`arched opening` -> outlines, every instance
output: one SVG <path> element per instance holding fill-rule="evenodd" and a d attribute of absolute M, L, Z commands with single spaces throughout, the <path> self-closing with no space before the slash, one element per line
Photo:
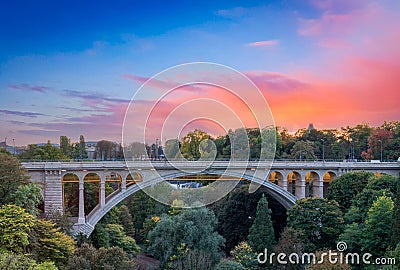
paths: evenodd
<path fill-rule="evenodd" d="M 116 191 L 121 189 L 122 179 L 121 175 L 119 173 L 113 172 L 111 172 L 106 175 L 105 184 L 105 195 L 106 197 Z"/>
<path fill-rule="evenodd" d="M 79 207 L 79 177 L 76 175 L 72 173 L 67 173 L 69 174 L 65 174 L 62 178 L 63 206 L 63 213 L 71 216 L 72 217 L 78 217 Z"/>
<path fill-rule="evenodd" d="M 269 181 L 277 185 L 282 186 L 282 183 L 283 177 L 282 173 L 275 171 L 274 171 L 269 174 L 268 181 Z"/>
<path fill-rule="evenodd" d="M 328 193 L 328 189 L 330 184 L 337 176 L 334 172 L 329 171 L 325 173 L 323 177 L 323 197 L 326 197 Z"/>
<path fill-rule="evenodd" d="M 319 196 L 319 190 L 318 192 L 320 178 L 318 174 L 319 173 L 313 172 L 315 171 L 311 171 L 307 173 L 305 179 L 306 184 L 305 191 L 305 197 L 308 197 Z"/>
<path fill-rule="evenodd" d="M 288 174 L 287 181 L 288 182 L 287 191 L 296 196 L 296 195 L 299 191 L 297 189 L 297 185 L 298 187 L 300 180 L 301 182 L 301 177 L 300 173 L 296 172 L 297 171 L 293 171 Z"/>
<path fill-rule="evenodd" d="M 84 207 L 85 213 L 88 214 L 94 209 L 99 202 L 100 180 L 101 182 L 100 177 L 98 174 L 94 173 L 88 173 L 84 178 L 84 203 L 85 201 Z"/>
<path fill-rule="evenodd" d="M 128 187 L 137 183 L 138 182 L 142 182 L 143 178 L 142 180 L 142 176 L 141 174 L 137 172 L 135 172 L 128 174 L 128 176 L 126 178 L 126 187 Z"/>

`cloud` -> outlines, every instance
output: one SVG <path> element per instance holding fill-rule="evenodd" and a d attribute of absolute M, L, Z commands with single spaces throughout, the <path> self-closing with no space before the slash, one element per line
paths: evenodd
<path fill-rule="evenodd" d="M 48 138 L 51 137 L 58 137 L 60 134 L 60 130 L 44 130 L 40 129 L 42 130 L 18 130 L 17 132 L 21 134 L 35 136 L 39 136 Z"/>
<path fill-rule="evenodd" d="M 22 116 L 25 117 L 35 118 L 39 116 L 45 116 L 45 114 L 32 112 L 30 112 L 14 111 L 8 110 L 0 109 L 0 113 L 8 115 Z"/>
<path fill-rule="evenodd" d="M 298 31 L 299 35 L 306 36 L 316 36 L 325 35 L 327 36 L 337 34 L 341 34 L 344 32 L 349 31 L 352 27 L 352 22 L 356 19 L 354 15 L 350 14 L 338 14 L 324 13 L 321 18 L 311 19 L 300 19 L 300 27 Z"/>
<path fill-rule="evenodd" d="M 279 44 L 279 40 L 267 40 L 263 41 L 260 41 L 249 43 L 248 42 L 247 46 L 254 47 L 270 47 L 275 46 Z"/>
<path fill-rule="evenodd" d="M 164 80 L 160 80 L 152 77 L 144 77 L 133 74 L 124 74 L 123 77 L 137 82 L 143 84 L 141 85 L 146 84 L 146 87 L 151 87 L 153 91 L 154 89 L 165 90 L 170 90 L 179 88 L 180 91 L 184 91 L 193 92 L 201 91 L 205 88 L 198 84 L 186 85 L 182 86 L 182 85 L 183 84 L 176 80 L 175 79 L 179 79 L 174 77 L 174 80 L 172 80 L 168 81 Z M 179 74 L 184 77 L 186 75 L 184 74 Z"/>
<path fill-rule="evenodd" d="M 78 98 L 82 101 L 82 106 L 91 108 L 100 111 L 104 111 L 104 108 L 111 104 L 112 105 L 127 104 L 131 101 L 126 99 L 115 98 L 109 97 L 103 94 L 99 93 L 80 91 L 64 89 L 61 94 L 64 96 L 71 98 Z"/>
<path fill-rule="evenodd" d="M 281 92 L 292 91 L 300 88 L 304 88 L 306 85 L 306 83 L 296 79 L 283 74 L 263 71 L 248 71 L 243 73 L 250 78 L 262 91 L 268 91 Z"/>
<path fill-rule="evenodd" d="M 248 13 L 248 9 L 241 7 L 234 7 L 236 8 L 228 9 L 222 9 L 217 11 L 216 14 L 219 16 L 232 19 L 237 18 L 243 17 L 244 16 Z"/>
<path fill-rule="evenodd" d="M 10 88 L 14 90 L 25 91 L 30 92 L 34 92 L 45 93 L 49 91 L 50 89 L 49 87 L 36 85 L 32 85 L 24 83 L 20 84 L 17 84 L 9 85 L 9 89 Z"/>

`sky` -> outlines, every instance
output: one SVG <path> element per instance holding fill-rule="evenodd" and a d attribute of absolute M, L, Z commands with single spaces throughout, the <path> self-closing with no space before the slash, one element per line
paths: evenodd
<path fill-rule="evenodd" d="M 129 104 L 135 107 L 134 114 L 127 118 L 148 119 L 151 123 L 131 122 L 127 124 L 133 132 L 137 125 L 147 125 L 145 139 L 149 142 L 157 139 L 164 140 L 172 135 L 159 134 L 160 127 L 180 138 L 189 129 L 200 128 L 216 136 L 238 125 L 238 121 L 230 121 L 235 115 L 246 126 L 254 125 L 253 110 L 272 114 L 274 124 L 295 131 L 312 123 L 319 129 L 339 128 L 364 122 L 379 126 L 383 121 L 400 120 L 400 15 L 400 1 L 337 0 L 221 1 L 32 1 L 11 0 L 0 2 L 0 142 L 6 138 L 9 145 L 13 138 L 17 146 L 50 141 L 57 143 L 62 134 L 77 142 L 82 133 L 88 142 L 104 139 L 121 142 L 125 115 Z M 192 62 L 209 62 L 229 67 L 247 76 L 257 87 L 269 106 L 244 108 L 243 96 L 235 96 L 224 88 L 212 86 L 189 86 L 176 89 L 159 102 L 149 118 L 149 106 L 159 98 L 153 95 L 157 90 L 181 83 L 187 74 L 184 70 L 153 84 L 154 91 L 141 91 L 141 86 L 158 73 L 175 66 Z M 130 140 L 142 140 L 142 134 L 133 133 Z M 225 78 L 225 82 L 234 81 L 233 78 Z M 253 90 L 247 88 L 240 93 Z"/>

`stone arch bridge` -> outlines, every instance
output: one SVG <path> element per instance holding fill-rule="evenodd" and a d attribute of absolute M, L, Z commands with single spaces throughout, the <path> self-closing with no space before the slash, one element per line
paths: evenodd
<path fill-rule="evenodd" d="M 73 229 L 75 235 L 82 233 L 89 236 L 97 223 L 105 214 L 120 202 L 141 189 L 134 183 L 141 182 L 141 187 L 149 186 L 166 179 L 175 180 L 188 174 L 180 171 L 166 161 L 131 161 L 127 162 L 109 161 L 102 162 L 30 162 L 21 164 L 27 169 L 32 181 L 41 184 L 44 201 L 44 212 L 55 211 L 64 212 L 65 202 L 64 185 L 69 182 L 76 183 L 79 189 L 78 216 L 73 219 L 75 223 Z M 287 161 L 262 162 L 232 161 L 215 161 L 210 164 L 203 164 L 199 162 L 183 162 L 179 164 L 179 168 L 195 169 L 208 167 L 201 173 L 211 175 L 219 175 L 223 174 L 238 179 L 256 182 L 266 187 L 271 196 L 281 203 L 285 208 L 289 208 L 295 203 L 297 199 L 311 196 L 324 197 L 327 193 L 327 188 L 332 180 L 344 173 L 354 171 L 366 171 L 378 174 L 387 174 L 398 176 L 400 172 L 400 162 L 379 163 L 357 162 L 335 162 L 309 161 L 305 162 Z M 85 213 L 85 182 L 98 182 L 98 204 L 89 213 Z M 106 197 L 106 182 L 117 182 L 117 188 Z"/>

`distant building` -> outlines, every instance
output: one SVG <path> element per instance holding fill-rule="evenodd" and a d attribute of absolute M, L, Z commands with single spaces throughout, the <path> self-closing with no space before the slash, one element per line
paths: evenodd
<path fill-rule="evenodd" d="M 36 144 L 38 147 L 42 147 L 47 145 L 49 143 L 38 143 Z M 60 145 L 58 144 L 52 143 L 50 144 L 54 147 L 60 148 Z"/>
<path fill-rule="evenodd" d="M 313 123 L 310 123 L 307 129 L 308 133 L 309 132 L 313 130 L 315 130 Z"/>
<path fill-rule="evenodd" d="M 89 142 L 85 142 L 85 149 L 87 153 L 88 157 L 88 159 L 92 159 L 93 161 L 96 150 L 97 142 L 93 141 L 87 141 Z"/>
<path fill-rule="evenodd" d="M 6 142 L 0 142 L 0 149 L 4 149 L 9 152 L 13 154 L 20 154 L 25 151 L 26 151 L 26 147 L 24 146 L 15 146 L 7 145 Z"/>

